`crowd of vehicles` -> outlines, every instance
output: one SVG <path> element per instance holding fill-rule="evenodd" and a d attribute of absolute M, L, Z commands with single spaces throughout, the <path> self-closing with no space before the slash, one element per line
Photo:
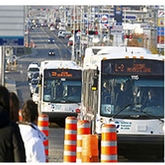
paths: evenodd
<path fill-rule="evenodd" d="M 94 134 L 98 134 L 101 139 L 102 127 L 104 123 L 112 123 L 116 125 L 118 148 L 119 152 L 127 156 L 130 155 L 138 157 L 147 153 L 148 156 L 153 155 L 162 159 L 164 158 L 164 56 L 150 53 L 147 49 L 138 47 L 116 47 L 112 46 L 108 47 L 91 47 L 86 49 L 86 52 L 83 65 L 82 84 L 81 119 L 89 120 L 91 124 L 91 132 Z M 155 94 L 154 101 L 151 97 L 151 91 L 154 91 Z M 144 100 L 148 99 L 148 103 Z"/>

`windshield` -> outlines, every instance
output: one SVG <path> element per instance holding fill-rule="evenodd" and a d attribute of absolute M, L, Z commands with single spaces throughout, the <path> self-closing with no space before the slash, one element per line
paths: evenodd
<path fill-rule="evenodd" d="M 146 118 L 163 117 L 164 119 L 164 81 L 162 77 L 155 76 L 149 77 L 145 76 L 141 77 L 135 76 L 130 77 L 126 76 L 121 76 L 114 77 L 102 76 L 101 89 L 101 115 L 106 116 L 116 116 L 119 118 L 125 118 L 123 117 L 130 118 L 128 117 L 133 118 L 131 117 L 138 118 Z"/>
<path fill-rule="evenodd" d="M 44 84 L 43 95 L 43 101 L 50 102 L 59 103 L 57 102 L 66 103 L 80 103 L 81 101 L 81 80 L 67 80 L 63 78 L 59 79 L 57 79 L 55 80 L 49 79 L 45 80 Z"/>
<path fill-rule="evenodd" d="M 39 68 L 29 68 L 29 70 L 27 71 L 32 72 L 39 71 Z"/>

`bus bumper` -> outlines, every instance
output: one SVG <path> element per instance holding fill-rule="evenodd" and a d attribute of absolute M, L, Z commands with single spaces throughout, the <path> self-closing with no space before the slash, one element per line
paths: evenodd
<path fill-rule="evenodd" d="M 47 114 L 49 117 L 49 121 L 52 121 L 64 119 L 69 116 L 73 116 L 77 117 L 77 113 L 75 112 L 42 112 L 43 114 Z"/>

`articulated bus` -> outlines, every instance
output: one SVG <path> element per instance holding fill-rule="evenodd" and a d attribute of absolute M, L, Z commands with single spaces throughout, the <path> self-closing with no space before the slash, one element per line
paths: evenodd
<path fill-rule="evenodd" d="M 83 67 L 82 82 L 81 119 L 89 120 L 91 124 L 91 132 L 94 134 L 98 134 L 101 139 L 102 127 L 104 123 L 112 123 L 116 125 L 117 136 L 118 152 L 127 156 L 130 155 L 137 157 L 142 153 L 149 156 L 151 154 L 159 158 L 163 159 L 164 155 L 164 56 L 151 54 L 150 51 L 144 48 L 134 47 L 116 47 L 111 46 L 107 47 L 89 47 L 85 54 Z"/>
<path fill-rule="evenodd" d="M 49 115 L 49 120 L 51 121 L 59 119 L 64 119 L 68 116 L 76 116 L 77 118 L 77 113 L 79 113 L 79 109 L 81 101 L 81 97 L 82 75 L 82 67 L 78 66 L 75 61 L 65 60 L 46 60 L 41 62 L 40 68 L 39 89 L 39 99 L 38 103 L 39 107 L 39 112 L 45 114 Z"/>

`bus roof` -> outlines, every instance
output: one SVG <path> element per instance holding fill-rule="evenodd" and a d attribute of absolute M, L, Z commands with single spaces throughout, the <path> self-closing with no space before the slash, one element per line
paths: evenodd
<path fill-rule="evenodd" d="M 144 53 L 146 52 L 142 53 L 136 52 L 134 53 L 130 51 L 126 52 L 113 52 L 113 51 L 109 53 L 104 53 L 100 54 L 99 51 L 97 54 L 89 56 L 87 55 L 88 56 L 86 60 L 84 57 L 84 60 L 83 69 L 88 68 L 96 68 L 96 66 L 100 66 L 99 65 L 102 60 L 113 59 L 125 59 L 123 58 L 128 59 L 146 59 L 157 60 L 164 61 L 164 57 L 165 58 L 163 55 L 148 53 Z M 101 52 L 103 49 L 100 51 Z"/>
<path fill-rule="evenodd" d="M 112 46 L 110 47 L 106 47 L 100 50 L 97 54 L 101 55 L 104 54 L 116 53 L 120 53 L 123 52 L 123 53 L 125 52 L 135 54 L 133 53 L 137 54 L 135 53 L 142 54 L 151 54 L 151 53 L 148 49 L 140 47 L 127 47 L 129 46 L 125 47 L 124 46 L 120 47 L 116 46 Z"/>
<path fill-rule="evenodd" d="M 96 63 L 100 63 L 101 60 L 110 59 L 115 59 L 132 58 L 146 59 L 159 60 L 164 60 L 164 56 L 156 54 L 152 54 L 148 49 L 141 47 L 130 47 L 108 46 L 95 46 L 87 48 L 85 54 L 83 67 L 85 68 L 85 67 L 89 68 L 92 65 L 96 65 Z"/>
<path fill-rule="evenodd" d="M 80 70 L 83 68 L 79 66 L 75 61 L 67 60 L 44 60 L 46 61 L 42 61 L 40 67 L 40 72 L 41 72 L 45 69 L 55 69 L 62 68 L 67 69 L 65 68 L 69 69 L 73 69 Z"/>

